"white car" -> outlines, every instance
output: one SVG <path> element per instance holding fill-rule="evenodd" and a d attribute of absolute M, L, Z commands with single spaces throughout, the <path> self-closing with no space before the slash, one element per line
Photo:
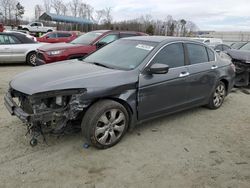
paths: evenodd
<path fill-rule="evenodd" d="M 54 27 L 47 27 L 42 24 L 44 23 L 38 22 L 33 22 L 31 23 L 27 24 L 29 25 L 19 25 L 18 28 L 19 29 L 31 32 L 36 32 L 36 33 L 40 32 L 43 33 L 55 31 L 57 29 Z"/>
<path fill-rule="evenodd" d="M 0 63 L 22 63 L 26 62 L 27 64 L 35 66 L 36 64 L 36 52 L 37 48 L 38 48 L 45 44 L 46 43 L 38 43 L 22 34 L 18 33 L 7 33 L 3 32 L 5 33 L 0 33 Z"/>
<path fill-rule="evenodd" d="M 208 45 L 213 45 L 222 44 L 223 42 L 223 40 L 218 38 L 191 38 L 197 41 L 201 42 Z"/>

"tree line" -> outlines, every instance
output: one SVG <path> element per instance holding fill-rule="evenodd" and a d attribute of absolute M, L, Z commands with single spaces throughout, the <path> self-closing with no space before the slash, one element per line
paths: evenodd
<path fill-rule="evenodd" d="M 6 25 L 18 25 L 23 16 L 24 12 L 25 11 L 23 5 L 22 7 L 21 3 L 16 0 L 0 0 L 0 5 L 1 3 L 0 10 L 0 18 L 1 22 L 2 22 Z"/>
<path fill-rule="evenodd" d="M 101 29 L 124 30 L 130 30 L 148 33 L 148 34 L 153 35 L 180 36 L 192 36 L 197 32 L 198 28 L 194 22 L 183 19 L 174 19 L 171 15 L 167 15 L 165 19 L 154 19 L 151 15 L 147 14 L 131 20 L 118 21 L 113 21 L 112 8 L 108 7 L 98 10 L 94 9 L 91 5 L 87 3 L 82 0 L 70 0 L 69 2 L 65 2 L 61 0 L 43 0 L 41 4 L 36 4 L 34 10 L 34 20 L 38 20 L 41 15 L 45 12 L 56 13 L 54 14 L 62 15 L 85 18 L 91 20 L 94 24 L 90 27 L 85 27 L 85 29 L 76 25 L 72 28 L 72 24 L 70 28 L 65 24 L 61 24 L 62 26 L 66 26 L 62 29 L 74 29 L 87 31 L 95 29 Z M 0 10 L 0 19 L 2 15 L 2 22 L 9 25 L 12 24 L 18 25 L 24 13 L 24 7 L 16 0 L 0 0 L 1 5 Z M 58 28 L 61 29 L 60 24 L 57 24 Z"/>

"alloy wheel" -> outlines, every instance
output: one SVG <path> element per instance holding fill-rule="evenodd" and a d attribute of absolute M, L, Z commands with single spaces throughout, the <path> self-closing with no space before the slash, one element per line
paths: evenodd
<path fill-rule="evenodd" d="M 95 128 L 95 135 L 96 139 L 100 144 L 105 145 L 109 145 L 117 141 L 122 135 L 125 129 L 126 125 L 126 119 L 124 114 L 121 110 L 115 109 L 111 109 L 102 114 L 99 119 Z"/>
<path fill-rule="evenodd" d="M 222 104 L 226 94 L 225 86 L 223 84 L 219 84 L 216 89 L 214 94 L 213 101 L 215 106 L 218 107 L 222 105 L 220 104 Z"/>

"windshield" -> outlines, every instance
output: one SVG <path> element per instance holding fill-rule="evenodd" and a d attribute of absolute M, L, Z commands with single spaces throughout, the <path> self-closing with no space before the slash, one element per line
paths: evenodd
<path fill-rule="evenodd" d="M 241 42 L 236 42 L 238 43 L 234 43 L 231 47 L 233 49 L 238 49 L 242 47 L 242 46 L 246 44 L 247 43 Z"/>
<path fill-rule="evenodd" d="M 84 44 L 88 45 L 90 44 L 96 39 L 104 33 L 98 32 L 89 32 L 81 36 L 70 42 L 70 43 L 75 44 Z"/>
<path fill-rule="evenodd" d="M 241 47 L 240 50 L 248 50 L 249 52 L 250 48 L 250 43 L 247 43 Z"/>
<path fill-rule="evenodd" d="M 114 42 L 102 48 L 84 59 L 85 62 L 92 63 L 96 63 L 104 65 L 104 66 L 113 68 L 129 70 L 136 68 L 145 58 L 154 48 L 158 43 L 153 42 L 141 41 L 123 39 Z"/>

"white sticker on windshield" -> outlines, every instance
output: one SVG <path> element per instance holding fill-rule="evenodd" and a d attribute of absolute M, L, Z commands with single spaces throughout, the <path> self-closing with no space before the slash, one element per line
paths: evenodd
<path fill-rule="evenodd" d="M 150 51 L 153 49 L 153 46 L 150 46 L 142 44 L 139 44 L 135 47 L 137 48 L 145 50 Z"/>

